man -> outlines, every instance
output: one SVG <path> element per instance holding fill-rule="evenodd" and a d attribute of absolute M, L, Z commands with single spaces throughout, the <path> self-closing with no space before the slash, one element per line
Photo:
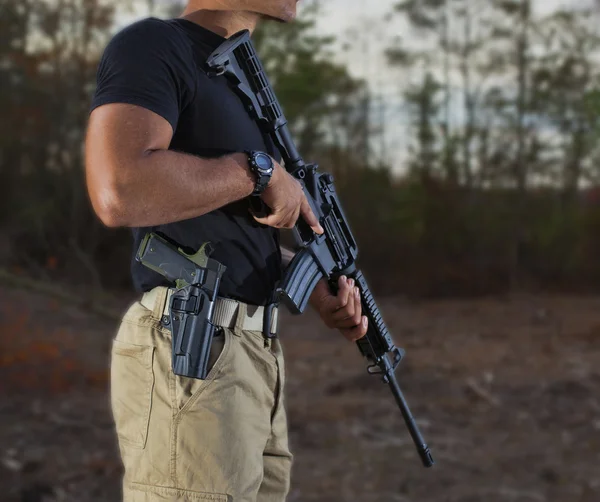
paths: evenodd
<path fill-rule="evenodd" d="M 124 467 L 124 500 L 139 502 L 193 500 L 276 502 L 285 500 L 289 487 L 291 461 L 283 399 L 284 367 L 279 339 L 263 336 L 262 307 L 272 302 L 275 285 L 282 275 L 282 255 L 279 244 L 279 228 L 290 228 L 302 216 L 318 234 L 323 230 L 308 205 L 300 184 L 275 161 L 281 158 L 268 137 L 263 135 L 223 77 L 209 77 L 203 68 L 207 58 L 225 39 L 242 29 L 253 30 L 261 19 L 291 22 L 296 14 L 296 0 L 191 0 L 180 18 L 166 21 L 148 18 L 123 30 L 109 44 L 100 63 L 86 142 L 86 172 L 90 198 L 98 217 L 109 227 L 127 226 L 133 229 L 134 252 L 147 232 L 158 231 L 187 250 L 196 250 L 207 240 L 214 246 L 213 258 L 227 267 L 219 292 L 218 330 L 211 349 L 210 370 L 205 381 L 178 376 L 171 371 L 171 334 L 169 330 L 169 286 L 160 275 L 132 260 L 133 284 L 143 296 L 126 312 L 112 347 L 111 400 Z M 319 284 L 310 300 L 328 326 L 339 329 L 349 341 L 366 334 L 366 319 L 361 313 L 358 291 L 351 280 L 340 278 L 338 295 L 332 296 L 325 282 Z M 270 215 L 256 218 L 249 210 L 249 198 L 259 196 L 270 209 Z M 262 176 L 256 169 L 257 154 L 274 166 L 273 176 Z"/>

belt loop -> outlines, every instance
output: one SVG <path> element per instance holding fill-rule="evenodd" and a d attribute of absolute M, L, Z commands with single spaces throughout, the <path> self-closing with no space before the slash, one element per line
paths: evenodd
<path fill-rule="evenodd" d="M 234 328 L 234 332 L 239 335 L 241 335 L 247 315 L 247 307 L 245 303 L 239 302 L 237 308 L 236 319 Z"/>
<path fill-rule="evenodd" d="M 167 300 L 168 288 L 163 286 L 158 286 L 156 293 L 156 299 L 153 308 L 152 317 L 160 322 L 162 320 L 165 303 Z"/>
<path fill-rule="evenodd" d="M 277 325 L 277 311 L 278 303 L 270 303 L 264 306 L 263 319 L 263 337 L 270 339 L 276 337 Z"/>
<path fill-rule="evenodd" d="M 271 334 L 274 334 L 274 337 L 277 337 L 278 328 L 279 314 L 279 304 L 277 304 L 276 307 L 272 313 L 271 317 L 270 330 Z"/>

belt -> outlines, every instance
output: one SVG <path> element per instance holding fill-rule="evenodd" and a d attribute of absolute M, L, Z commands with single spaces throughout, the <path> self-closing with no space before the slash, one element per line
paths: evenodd
<path fill-rule="evenodd" d="M 264 327 L 265 309 L 271 310 L 270 320 L 271 320 L 268 332 L 273 338 L 277 332 L 278 316 L 278 308 L 272 305 L 266 307 L 247 304 L 235 300 L 218 297 L 215 303 L 212 322 L 214 325 L 226 328 L 233 328 L 237 326 L 246 331 L 258 331 L 265 332 Z M 142 296 L 141 303 L 147 309 L 154 311 L 156 307 L 156 302 L 164 300 L 164 306 L 159 307 L 163 317 L 170 318 L 170 299 L 175 289 L 169 288 L 165 296 L 163 287 L 157 287 L 146 293 Z M 243 319 L 238 320 L 239 315 L 243 315 Z"/>

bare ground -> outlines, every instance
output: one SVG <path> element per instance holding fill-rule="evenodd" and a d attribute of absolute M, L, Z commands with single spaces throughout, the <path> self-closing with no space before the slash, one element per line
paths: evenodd
<path fill-rule="evenodd" d="M 381 306 L 396 341 L 408 351 L 397 375 L 437 462 L 433 469 L 422 468 L 388 388 L 375 377 L 367 375 L 357 348 L 323 327 L 310 312 L 299 318 L 285 317 L 282 337 L 287 358 L 287 398 L 291 440 L 295 458 L 291 501 L 506 502 L 600 502 L 600 297 L 522 297 L 418 303 L 397 299 L 384 299 Z M 87 502 L 118 501 L 121 470 L 108 404 L 108 349 L 117 324 L 32 293 L 0 288 L 0 498 L 1 502 L 53 500 Z M 125 307 L 127 298 L 116 304 Z"/>

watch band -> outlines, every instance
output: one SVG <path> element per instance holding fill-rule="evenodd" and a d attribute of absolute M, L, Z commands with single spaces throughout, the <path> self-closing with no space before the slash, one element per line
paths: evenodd
<path fill-rule="evenodd" d="M 260 196 L 267 187 L 271 179 L 274 169 L 273 161 L 269 155 L 263 152 L 257 151 L 245 151 L 248 158 L 248 162 L 250 170 L 256 177 L 256 181 L 254 190 L 251 195 L 254 196 Z M 263 160 L 263 165 L 259 165 L 259 160 Z"/>

